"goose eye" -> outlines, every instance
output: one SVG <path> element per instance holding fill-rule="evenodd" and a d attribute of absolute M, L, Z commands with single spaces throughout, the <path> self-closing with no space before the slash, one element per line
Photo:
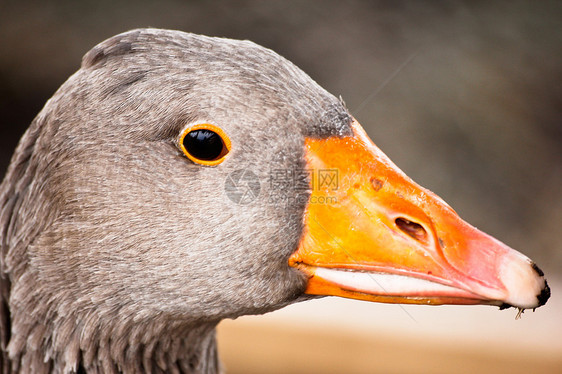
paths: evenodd
<path fill-rule="evenodd" d="M 230 150 L 231 142 L 222 129 L 210 124 L 201 124 L 189 127 L 182 133 L 180 140 L 180 147 L 186 156 L 195 163 L 211 166 L 221 163 Z"/>
<path fill-rule="evenodd" d="M 224 144 L 222 140 L 218 134 L 212 131 L 204 129 L 200 129 L 198 130 L 194 130 L 188 133 L 185 137 L 183 143 L 184 146 L 189 153 L 196 158 L 207 161 L 217 160 L 223 152 Z"/>

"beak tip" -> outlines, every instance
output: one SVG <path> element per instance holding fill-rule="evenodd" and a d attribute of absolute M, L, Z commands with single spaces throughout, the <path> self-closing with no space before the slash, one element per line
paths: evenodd
<path fill-rule="evenodd" d="M 546 304 L 546 303 L 550 297 L 551 293 L 550 288 L 548 285 L 547 281 L 545 280 L 544 288 L 541 291 L 537 297 L 539 303 L 538 305 L 539 307 Z"/>
<path fill-rule="evenodd" d="M 507 296 L 503 301 L 507 304 L 523 309 L 536 308 L 545 304 L 550 297 L 551 293 L 550 289 L 542 271 L 535 263 L 526 258 L 521 261 L 521 256 L 515 256 L 516 258 L 510 256 L 504 264 L 501 274 L 502 281 L 506 288 Z"/>
<path fill-rule="evenodd" d="M 544 276 L 544 272 L 537 266 L 535 262 L 532 262 L 531 265 L 532 269 L 540 276 Z"/>

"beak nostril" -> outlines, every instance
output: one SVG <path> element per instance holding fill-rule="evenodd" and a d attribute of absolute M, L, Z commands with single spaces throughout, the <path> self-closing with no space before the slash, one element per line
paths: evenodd
<path fill-rule="evenodd" d="M 399 229 L 411 237 L 419 241 L 427 241 L 427 233 L 422 225 L 415 222 L 409 220 L 405 218 L 400 217 L 395 219 L 396 224 Z"/>

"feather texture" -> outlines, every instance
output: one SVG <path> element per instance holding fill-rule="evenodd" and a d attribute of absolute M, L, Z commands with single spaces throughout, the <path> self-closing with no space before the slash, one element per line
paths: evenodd
<path fill-rule="evenodd" d="M 268 182 L 272 170 L 304 171 L 303 148 L 305 135 L 320 137 L 350 134 L 350 117 L 342 103 L 314 83 L 306 74 L 273 52 L 250 42 L 206 37 L 174 31 L 145 29 L 122 34 L 102 42 L 84 56 L 81 69 L 66 81 L 43 108 L 21 140 L 0 189 L 1 297 L 0 319 L 2 372 L 43 373 L 141 373 L 214 373 L 219 371 L 214 328 L 221 319 L 271 311 L 304 298 L 305 277 L 287 265 L 287 259 L 297 246 L 303 227 L 303 214 L 310 191 L 305 189 L 284 191 L 286 204 L 270 204 L 268 198 L 279 192 Z M 231 154 L 219 167 L 202 167 L 186 159 L 176 145 L 185 126 L 204 121 L 220 126 L 234 143 Z M 225 197 L 224 184 L 229 174 L 240 169 L 250 170 L 259 178 L 261 191 L 253 204 L 239 205 Z"/>

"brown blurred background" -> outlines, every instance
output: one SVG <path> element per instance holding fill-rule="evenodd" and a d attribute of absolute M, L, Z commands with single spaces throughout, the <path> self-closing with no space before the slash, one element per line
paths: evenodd
<path fill-rule="evenodd" d="M 82 55 L 101 40 L 128 29 L 148 26 L 177 29 L 203 34 L 253 40 L 280 53 L 297 64 L 334 95 L 341 95 L 375 142 L 413 179 L 442 196 L 468 221 L 535 259 L 552 281 L 554 299 L 548 304 L 512 327 L 511 315 L 500 314 L 511 321 L 501 330 L 493 330 L 496 335 L 507 333 L 511 340 L 519 339 L 510 333 L 521 328 L 520 339 L 541 342 L 553 340 L 527 358 L 529 346 L 506 347 L 499 339 L 482 349 L 480 337 L 469 335 L 477 327 L 457 330 L 462 318 L 467 325 L 497 328 L 490 311 L 449 308 L 442 311 L 369 305 L 363 315 L 400 316 L 386 325 L 384 338 L 374 339 L 377 323 L 367 328 L 332 328 L 341 316 L 332 312 L 333 319 L 309 329 L 311 315 L 322 320 L 328 310 L 350 310 L 345 316 L 356 320 L 353 308 L 366 308 L 364 304 L 313 304 L 260 318 L 257 323 L 251 318 L 226 323 L 219 332 L 229 372 L 288 372 L 350 372 L 461 372 L 474 368 L 466 363 L 479 362 L 478 370 L 493 371 L 510 363 L 512 372 L 543 364 L 543 371 L 562 372 L 562 318 L 556 312 L 562 265 L 561 231 L 562 219 L 562 3 L 558 1 L 194 1 L 1 1 L 0 6 L 0 171 L 2 176 L 18 139 L 52 93 L 79 67 Z M 426 346 L 426 336 L 433 336 L 436 321 L 426 313 L 434 313 L 441 322 L 453 314 L 450 325 L 440 326 L 449 333 L 438 335 L 438 350 Z M 296 360 L 294 350 L 310 348 L 312 341 L 323 343 L 320 355 Z M 439 369 L 428 364 L 444 357 L 460 357 Z M 409 352 L 420 359 L 404 366 Z M 380 366 L 391 361 L 402 362 L 397 366 Z M 343 356 L 346 347 L 362 347 L 349 350 L 351 356 Z M 418 330 L 419 335 L 408 337 L 409 330 Z M 370 351 L 386 352 L 371 357 Z M 258 362 L 250 368 L 241 363 Z M 242 344 L 242 337 L 251 338 Z"/>

